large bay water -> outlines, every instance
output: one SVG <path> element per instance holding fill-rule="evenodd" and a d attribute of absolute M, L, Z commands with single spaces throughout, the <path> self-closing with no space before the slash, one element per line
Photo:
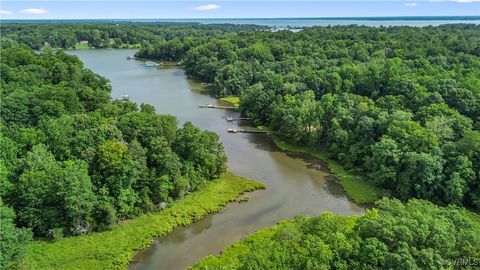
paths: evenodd
<path fill-rule="evenodd" d="M 189 226 L 178 228 L 166 236 L 156 240 L 152 246 L 136 253 L 129 269 L 185 269 L 207 255 L 217 254 L 225 247 L 262 228 L 276 224 L 278 221 L 292 218 L 296 215 L 316 215 L 326 211 L 347 215 L 363 213 L 364 209 L 348 201 L 342 190 L 325 169 L 321 161 L 301 155 L 291 154 L 278 150 L 267 136 L 263 134 L 227 133 L 228 127 L 247 125 L 249 123 L 236 123 L 230 124 L 226 122 L 226 115 L 238 115 L 236 111 L 225 109 L 201 109 L 198 104 L 220 104 L 215 98 L 211 97 L 201 84 L 188 78 L 184 70 L 179 67 L 145 68 L 143 62 L 136 60 L 127 60 L 126 57 L 133 54 L 133 50 L 81 50 L 68 52 L 80 57 L 86 67 L 106 77 L 112 82 L 112 98 L 119 98 L 124 94 L 129 95 L 132 101 L 139 103 L 148 103 L 154 105 L 158 113 L 176 115 L 180 124 L 190 121 L 201 128 L 218 133 L 227 153 L 229 169 L 236 174 L 258 180 L 266 184 L 267 190 L 252 192 L 247 203 L 231 203 L 222 212 L 211 215 Z"/>
<path fill-rule="evenodd" d="M 384 17 L 308 17 L 286 18 L 201 18 L 157 19 L 94 19 L 72 20 L 0 20 L 5 23 L 46 23 L 50 24 L 59 23 L 70 23 L 74 22 L 93 23 L 109 22 L 113 23 L 128 22 L 153 23 L 188 23 L 211 24 L 254 24 L 267 26 L 274 29 L 293 28 L 299 28 L 315 26 L 354 25 L 360 25 L 376 27 L 385 26 L 410 26 L 415 27 L 432 26 L 436 26 L 444 24 L 480 24 L 480 12 L 475 16 L 418 16 Z M 308 4 L 315 4 L 313 1 Z M 476 9 L 479 9 L 479 5 L 477 5 Z M 316 3 L 318 6 L 322 3 Z"/>
<path fill-rule="evenodd" d="M 355 17 L 311 18 L 223 18 L 201 19 L 132 19 L 128 21 L 141 22 L 158 22 L 181 23 L 221 24 L 254 24 L 267 26 L 273 28 L 296 28 L 317 26 L 352 25 L 361 25 L 374 27 L 387 26 L 410 26 L 415 27 L 432 26 L 436 26 L 444 24 L 456 24 L 460 23 L 471 24 L 480 24 L 480 16 L 458 16 L 416 17 Z"/>

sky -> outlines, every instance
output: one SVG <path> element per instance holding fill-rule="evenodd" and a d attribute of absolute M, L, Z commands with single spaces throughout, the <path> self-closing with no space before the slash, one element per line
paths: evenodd
<path fill-rule="evenodd" d="M 393 16 L 480 16 L 480 0 L 422 0 L 416 1 L 412 0 L 368 1 L 361 0 L 329 1 L 321 0 L 299 1 L 255 1 L 243 0 L 231 1 L 227 0 L 219 1 L 169 1 L 161 0 L 139 1 L 113 0 L 96 1 L 92 0 L 77 1 L 71 0 L 44 1 L 40 0 L 23 1 L 15 0 L 0 0 L 0 18 L 5 19 L 129 19 L 204 18 L 269 18 L 302 17 L 370 17 Z"/>

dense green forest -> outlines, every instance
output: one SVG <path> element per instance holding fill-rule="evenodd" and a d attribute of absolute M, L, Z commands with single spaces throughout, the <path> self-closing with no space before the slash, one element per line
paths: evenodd
<path fill-rule="evenodd" d="M 182 59 L 188 72 L 212 84 L 217 96 L 239 96 L 241 101 L 240 110 L 258 125 L 266 125 L 290 143 L 323 148 L 333 158 L 380 186 L 390 189 L 393 196 L 404 200 L 410 198 L 424 198 L 443 205 L 454 204 L 480 209 L 480 42 L 480 25 L 444 25 L 437 27 L 381 27 L 377 28 L 357 26 L 314 27 L 296 33 L 289 31 L 270 32 L 260 31 L 226 35 L 215 39 L 206 38 L 196 46 L 186 43 L 167 41 L 143 48 L 137 56 L 160 59 Z"/>
<path fill-rule="evenodd" d="M 219 257 L 210 256 L 197 263 L 192 269 L 297 269 L 301 270 L 312 269 L 469 269 L 476 269 L 480 264 L 480 226 L 479 217 L 455 206 L 439 207 L 425 201 L 413 199 L 404 204 L 397 200 L 383 199 L 377 203 L 376 208 L 359 217 L 352 216 L 346 217 L 326 213 L 313 218 L 298 217 L 291 221 L 285 221 L 274 227 L 262 230 L 232 246 L 224 250 Z"/>
<path fill-rule="evenodd" d="M 110 83 L 104 78 L 85 68 L 77 57 L 47 49 L 36 55 L 31 48 L 8 39 L 2 39 L 1 57 L 1 71 L 0 174 L 1 253 L 0 268 L 5 269 L 13 266 L 23 251 L 24 245 L 34 235 L 39 237 L 60 238 L 65 235 L 77 235 L 108 229 L 119 220 L 131 218 L 143 213 L 168 207 L 171 202 L 189 192 L 201 189 L 207 181 L 222 174 L 226 168 L 226 155 L 216 133 L 201 130 L 189 123 L 180 128 L 175 117 L 168 115 L 156 115 L 153 107 L 146 104 L 137 105 L 126 101 L 110 100 Z"/>
<path fill-rule="evenodd" d="M 102 48 L 100 47 L 110 47 L 115 48 L 154 44 L 166 41 L 171 41 L 172 43 L 195 44 L 197 38 L 217 37 L 230 32 L 234 32 L 251 31 L 259 29 L 265 29 L 265 27 L 256 25 L 210 24 L 184 23 L 179 24 L 171 23 L 134 23 L 117 21 L 109 23 L 96 23 L 92 22 L 78 23 L 70 23 L 66 22 L 62 23 L 27 24 L 23 23 L 1 23 L 0 28 L 2 36 L 27 45 L 35 49 L 39 49 L 48 44 L 52 47 L 57 48 L 73 48 L 82 41 L 88 41 L 88 47 Z"/>
<path fill-rule="evenodd" d="M 393 198 L 379 201 L 376 208 L 359 217 L 340 217 L 328 213 L 312 218 L 299 217 L 262 231 L 224 251 L 220 257 L 209 257 L 195 266 L 201 269 L 428 269 L 457 268 L 456 260 L 464 258 L 476 263 L 480 262 L 480 221 L 479 216 L 457 206 L 480 210 L 480 25 L 445 25 L 437 27 L 373 27 L 353 26 L 314 27 L 298 32 L 285 31 L 271 32 L 256 26 L 213 25 L 123 24 L 5 24 L 0 26 L 3 37 L 1 41 L 0 204 L 1 226 L 0 269 L 15 266 L 33 236 L 55 238 L 104 230 L 121 220 L 166 207 L 189 192 L 202 189 L 209 180 L 226 170 L 226 157 L 217 134 L 200 130 L 188 122 L 180 129 L 174 116 L 157 115 L 151 105 L 111 100 L 109 81 L 84 67 L 79 59 L 51 48 L 71 48 L 84 39 L 93 47 L 118 47 L 141 44 L 137 57 L 181 61 L 188 73 L 212 85 L 212 90 L 219 97 L 240 96 L 240 111 L 257 125 L 265 125 L 290 144 L 322 150 L 349 170 L 371 182 L 390 191 Z M 44 49 L 37 54 L 32 49 Z"/>

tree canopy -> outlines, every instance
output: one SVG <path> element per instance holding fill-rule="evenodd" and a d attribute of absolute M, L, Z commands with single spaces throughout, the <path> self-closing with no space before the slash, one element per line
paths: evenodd
<path fill-rule="evenodd" d="M 159 210 L 167 206 L 174 200 L 190 192 L 202 189 L 206 182 L 219 176 L 226 170 L 226 156 L 218 136 L 211 132 L 201 130 L 189 123 L 179 128 L 175 116 L 156 114 L 153 106 L 142 104 L 139 109 L 136 103 L 110 99 L 111 87 L 108 80 L 85 68 L 76 56 L 67 55 L 62 51 L 44 51 L 38 54 L 24 45 L 5 39 L 1 53 L 1 108 L 2 116 L 0 122 L 0 201 L 2 236 L 0 267 L 13 265 L 22 253 L 22 247 L 32 236 L 57 238 L 70 235 L 77 235 L 107 229 L 119 220 L 131 218 L 150 211 Z"/>
<path fill-rule="evenodd" d="M 422 198 L 444 205 L 453 203 L 479 209 L 480 167 L 476 142 L 480 134 L 480 50 L 478 25 L 458 24 L 433 27 L 376 27 L 354 26 L 310 27 L 299 32 L 283 31 L 272 32 L 262 31 L 234 33 L 214 38 L 200 39 L 194 46 L 183 42 L 183 47 L 188 48 L 182 57 L 187 72 L 211 84 L 216 96 L 240 96 L 240 110 L 256 124 L 268 126 L 287 142 L 302 146 L 321 147 L 347 168 L 353 169 L 378 185 L 391 190 L 392 195 L 401 199 Z M 179 42 L 154 43 L 154 49 L 144 48 L 137 54 L 143 57 L 175 59 L 176 55 L 169 53 Z"/>
<path fill-rule="evenodd" d="M 274 227 L 262 230 L 232 246 L 225 249 L 218 257 L 212 256 L 207 257 L 196 264 L 192 269 L 400 269 L 476 269 L 480 256 L 480 225 L 478 216 L 456 206 L 440 207 L 426 201 L 413 199 L 404 204 L 397 200 L 384 199 L 376 203 L 376 208 L 359 217 L 352 217 L 337 216 L 328 212 L 316 217 L 298 217 L 291 221 L 285 221 Z"/>
<path fill-rule="evenodd" d="M 0 209 L 1 219 L 0 268 L 14 267 L 32 236 L 56 238 L 110 229 L 115 222 L 166 207 L 174 200 L 203 187 L 207 181 L 226 171 L 226 155 L 217 135 L 186 123 L 180 128 L 174 116 L 156 114 L 153 106 L 111 99 L 109 81 L 85 68 L 78 58 L 51 48 L 73 48 L 83 41 L 90 47 L 118 47 L 141 46 L 137 57 L 176 61 L 181 62 L 189 74 L 209 83 L 217 97 L 236 96 L 240 98 L 240 111 L 258 125 L 265 125 L 291 144 L 326 149 L 331 158 L 375 184 L 390 190 L 392 195 L 404 202 L 384 199 L 362 217 L 339 217 L 328 213 L 312 218 L 300 217 L 258 234 L 240 244 L 241 250 L 204 261 L 198 267 L 229 267 L 237 269 L 427 269 L 453 268 L 451 263 L 460 258 L 480 259 L 479 218 L 458 206 L 480 210 L 480 26 L 464 24 L 418 27 L 384 27 L 346 26 L 310 27 L 299 32 L 283 31 L 262 31 L 264 27 L 249 25 L 160 24 L 156 23 L 131 24 L 120 23 L 1 24 L 0 101 Z"/>
<path fill-rule="evenodd" d="M 79 45 L 83 45 L 87 47 L 100 48 L 108 47 L 117 48 L 146 46 L 149 49 L 151 44 L 156 44 L 159 42 L 171 41 L 172 46 L 170 53 L 178 58 L 183 52 L 183 44 L 194 43 L 197 38 L 204 37 L 202 38 L 220 36 L 226 33 L 250 31 L 260 29 L 265 29 L 266 27 L 257 25 L 245 24 L 238 25 L 230 24 L 210 24 L 188 23 L 148 22 L 141 22 L 134 23 L 127 21 L 95 22 L 74 22 L 66 20 L 40 22 L 35 23 L 3 22 L 0 28 L 2 36 L 27 45 L 35 49 L 40 49 L 47 45 L 56 48 L 74 48 Z"/>

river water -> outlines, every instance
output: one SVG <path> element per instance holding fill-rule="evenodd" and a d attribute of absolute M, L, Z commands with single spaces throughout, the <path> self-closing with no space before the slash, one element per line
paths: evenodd
<path fill-rule="evenodd" d="M 201 128 L 213 131 L 219 134 L 228 157 L 229 169 L 236 174 L 258 180 L 266 184 L 266 190 L 253 192 L 246 203 L 231 203 L 222 212 L 211 215 L 189 226 L 178 228 L 166 236 L 156 240 L 152 246 L 136 253 L 129 269 L 185 269 L 203 257 L 219 253 L 223 248 L 264 227 L 271 226 L 282 220 L 291 218 L 297 215 L 316 215 L 326 211 L 346 215 L 363 213 L 363 209 L 347 199 L 342 190 L 325 169 L 322 162 L 302 155 L 286 153 L 277 149 L 269 138 L 265 134 L 227 133 L 229 127 L 249 125 L 246 122 L 226 123 L 226 115 L 239 116 L 234 110 L 198 108 L 199 104 L 223 104 L 208 94 L 200 83 L 188 78 L 183 69 L 179 67 L 145 68 L 142 61 L 125 59 L 128 56 L 134 54 L 134 50 L 90 50 L 67 51 L 70 53 L 79 56 L 87 68 L 106 77 L 112 82 L 112 98 L 119 98 L 124 94 L 129 95 L 132 101 L 139 103 L 148 103 L 153 105 L 158 113 L 176 115 L 180 124 L 190 121 Z"/>

